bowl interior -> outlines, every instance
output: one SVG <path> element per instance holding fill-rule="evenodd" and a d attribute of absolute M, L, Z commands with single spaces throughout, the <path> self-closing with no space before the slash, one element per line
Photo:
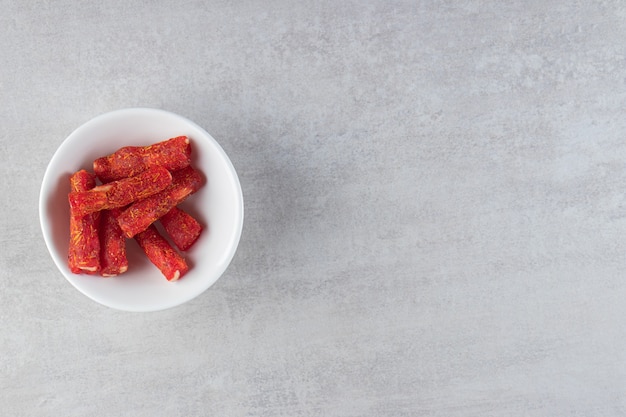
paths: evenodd
<path fill-rule="evenodd" d="M 56 151 L 45 173 L 40 195 L 40 221 L 45 242 L 57 267 L 69 282 L 82 293 L 101 304 L 117 309 L 131 311 L 155 311 L 179 305 L 197 296 L 208 288 L 222 275 L 234 256 L 240 238 L 243 222 L 243 199 L 238 177 L 229 159 L 220 146 L 206 131 L 187 119 L 169 112 L 153 109 L 125 109 L 98 116 L 75 130 Z M 124 146 L 143 146 L 185 134 L 191 139 L 193 166 L 201 171 L 205 178 L 205 185 L 180 205 L 204 226 L 203 233 L 191 249 L 183 254 L 190 267 L 189 272 L 177 282 L 168 282 L 156 267 L 151 264 L 133 239 L 127 239 L 128 271 L 116 278 L 72 274 L 66 264 L 69 238 L 69 209 L 67 198 L 69 191 L 69 175 L 80 169 L 92 170 L 93 159 L 111 153 Z"/>

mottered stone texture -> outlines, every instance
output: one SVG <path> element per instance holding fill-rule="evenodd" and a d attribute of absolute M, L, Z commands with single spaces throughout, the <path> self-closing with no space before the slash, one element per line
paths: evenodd
<path fill-rule="evenodd" d="M 620 1 L 314 1 L 195 1 L 25 2 L 0 0 L 0 150 L 0 205 L 0 414 L 10 416 L 423 416 L 434 417 L 511 416 L 626 416 L 626 198 L 626 4 Z M 151 314 L 129 314 L 98 305 L 74 289 L 56 269 L 47 251 L 39 228 L 38 195 L 45 168 L 57 147 L 78 125 L 106 111 L 137 106 L 164 108 L 190 118 L 210 132 L 228 153 L 240 177 L 245 201 L 245 224 L 238 252 L 223 277 L 205 293 L 183 306 Z"/>

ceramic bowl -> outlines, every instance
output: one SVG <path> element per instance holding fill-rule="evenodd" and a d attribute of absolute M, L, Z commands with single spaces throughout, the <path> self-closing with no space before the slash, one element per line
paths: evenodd
<path fill-rule="evenodd" d="M 198 296 L 214 284 L 226 270 L 234 256 L 241 236 L 244 215 L 242 191 L 237 174 L 229 158 L 215 139 L 201 127 L 186 118 L 163 110 L 143 108 L 130 108 L 111 112 L 95 117 L 79 127 L 65 139 L 53 156 L 46 170 L 41 188 L 39 206 L 41 228 L 45 242 L 52 258 L 61 274 L 80 292 L 96 302 L 115 309 L 138 312 L 156 311 L 178 306 Z M 116 277 L 104 278 L 97 275 L 72 274 L 67 265 L 69 238 L 69 210 L 68 199 L 70 175 L 81 168 L 91 171 L 94 159 L 112 153 L 123 146 L 144 146 L 184 134 L 190 138 L 192 150 L 192 165 L 203 173 L 206 181 L 202 188 L 182 203 L 181 207 L 194 216 L 204 227 L 202 234 L 193 246 L 183 254 L 191 269 L 179 281 L 169 282 L 148 259 L 133 239 L 127 239 L 126 245 L 129 267 L 127 272 Z"/>

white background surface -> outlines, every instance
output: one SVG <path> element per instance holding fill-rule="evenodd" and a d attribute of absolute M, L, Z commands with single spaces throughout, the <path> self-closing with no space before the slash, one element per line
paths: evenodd
<path fill-rule="evenodd" d="M 0 219 L 0 402 L 3 416 L 83 415 L 87 416 L 626 416 L 626 336 L 625 317 L 626 155 L 626 6 L 619 1 L 306 2 L 106 2 L 92 5 L 66 1 L 32 3 L 0 0 L 0 127 L 2 215 Z M 86 120 L 110 110 L 139 106 L 164 108 L 196 121 L 220 142 L 240 175 L 246 206 L 246 218 L 240 248 L 226 274 L 208 292 L 179 308 L 148 314 L 123 313 L 100 306 L 77 292 L 54 267 L 39 230 L 37 206 L 39 188 L 47 163 L 65 137 Z"/>

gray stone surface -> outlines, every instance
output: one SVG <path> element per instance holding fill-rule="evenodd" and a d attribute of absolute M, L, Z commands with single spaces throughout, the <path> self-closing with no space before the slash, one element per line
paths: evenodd
<path fill-rule="evenodd" d="M 626 416 L 626 242 L 626 113 L 626 5 L 620 1 L 290 2 L 286 1 L 200 2 L 28 2 L 0 0 L 0 147 L 2 151 L 0 239 L 0 409 L 5 416 L 507 416 Z M 246 220 L 239 250 L 226 274 L 207 292 L 182 307 L 150 314 L 128 314 L 97 305 L 72 288 L 55 268 L 43 242 L 38 223 L 38 192 L 45 168 L 56 148 L 74 128 L 102 112 L 133 106 L 159 107 L 184 115 L 206 128 L 224 147 L 240 175 L 246 206 Z"/>

